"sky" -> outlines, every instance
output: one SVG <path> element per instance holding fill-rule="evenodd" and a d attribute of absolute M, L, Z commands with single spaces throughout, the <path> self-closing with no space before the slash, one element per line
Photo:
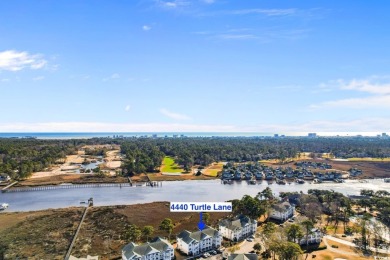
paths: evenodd
<path fill-rule="evenodd" d="M 389 132 L 390 116 L 390 2 L 383 0 L 373 2 L 364 0 L 342 1 L 280 0 L 276 1 L 182 0 L 1 0 L 0 5 L 0 127 L 0 132 L 139 132 L 321 132 Z"/>

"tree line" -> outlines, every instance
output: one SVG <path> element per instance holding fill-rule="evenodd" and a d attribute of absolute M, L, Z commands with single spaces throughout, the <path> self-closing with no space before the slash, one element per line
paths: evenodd
<path fill-rule="evenodd" d="M 372 157 L 381 158 L 390 157 L 390 140 L 375 138 L 318 138 L 314 139 L 293 137 L 289 138 L 231 137 L 195 137 L 185 138 L 103 138 L 60 140 L 18 139 L 0 138 L 0 171 L 17 178 L 26 178 L 33 172 L 42 170 L 69 154 L 75 153 L 82 145 L 120 144 L 122 154 L 124 155 L 123 172 L 130 175 L 146 172 L 158 171 L 164 156 L 172 156 L 178 164 L 189 170 L 193 165 L 206 166 L 213 162 L 224 161 L 237 162 L 256 161 L 266 159 L 278 159 L 295 158 L 300 152 L 323 153 L 330 153 L 335 156 L 343 158 L 356 157 Z M 102 155 L 106 152 L 102 149 L 94 152 L 88 150 L 87 152 Z"/>

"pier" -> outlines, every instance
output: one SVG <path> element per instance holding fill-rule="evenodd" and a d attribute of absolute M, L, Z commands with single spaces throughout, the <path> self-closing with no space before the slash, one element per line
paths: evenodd
<path fill-rule="evenodd" d="M 162 182 L 152 181 L 151 180 L 148 175 L 147 173 L 146 175 L 147 179 L 146 186 L 155 187 L 162 186 Z"/>
<path fill-rule="evenodd" d="M 93 184 L 77 184 L 57 185 L 46 186 L 28 187 L 18 187 L 10 189 L 4 190 L 3 188 L 3 192 L 19 192 L 36 191 L 43 191 L 50 190 L 65 189 L 84 188 L 88 188 L 109 187 L 129 187 L 133 186 L 129 183 L 95 183 Z"/>
<path fill-rule="evenodd" d="M 88 208 L 93 206 L 93 198 L 90 198 L 88 201 L 88 205 L 85 209 L 81 219 L 74 236 L 71 243 L 65 256 L 65 260 L 68 260 L 70 257 L 72 250 L 77 238 L 79 232 L 81 228 L 83 222 L 86 216 L 88 209 Z"/>
<path fill-rule="evenodd" d="M 21 187 L 9 188 L 12 186 L 17 183 L 16 182 L 4 188 L 3 188 L 2 192 L 8 192 L 6 193 L 13 192 L 21 192 L 40 191 L 53 190 L 64 189 L 87 188 L 113 187 L 120 187 L 118 188 L 127 187 L 139 187 L 143 186 L 156 187 L 160 187 L 162 186 L 162 182 L 155 182 L 148 180 L 150 181 L 144 182 L 137 182 L 134 186 L 130 179 L 130 183 L 99 183 L 81 184 L 51 185 L 47 186 L 25 187 Z"/>
<path fill-rule="evenodd" d="M 2 189 L 2 191 L 3 193 L 9 191 L 7 190 L 13 186 L 19 182 L 17 181 L 16 181 L 12 183 Z"/>

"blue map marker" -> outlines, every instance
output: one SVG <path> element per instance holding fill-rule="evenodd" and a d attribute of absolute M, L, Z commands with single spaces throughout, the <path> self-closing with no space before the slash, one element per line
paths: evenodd
<path fill-rule="evenodd" d="M 202 212 L 200 212 L 200 222 L 198 224 L 198 228 L 201 230 L 205 229 L 206 226 L 204 222 L 203 223 Z"/>

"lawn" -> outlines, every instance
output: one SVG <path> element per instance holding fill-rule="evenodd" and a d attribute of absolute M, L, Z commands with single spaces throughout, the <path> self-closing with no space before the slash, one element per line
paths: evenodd
<path fill-rule="evenodd" d="M 205 169 L 204 168 L 203 175 L 214 177 L 217 177 L 219 172 L 221 172 L 223 168 L 224 163 L 213 163 Z"/>
<path fill-rule="evenodd" d="M 348 158 L 348 161 L 360 161 L 377 162 L 390 162 L 390 158 L 375 158 L 368 157 L 364 158 Z"/>
<path fill-rule="evenodd" d="M 166 156 L 163 160 L 162 167 L 161 165 L 160 171 L 162 172 L 179 173 L 184 172 L 184 170 L 176 164 L 173 158 L 168 156 Z"/>

